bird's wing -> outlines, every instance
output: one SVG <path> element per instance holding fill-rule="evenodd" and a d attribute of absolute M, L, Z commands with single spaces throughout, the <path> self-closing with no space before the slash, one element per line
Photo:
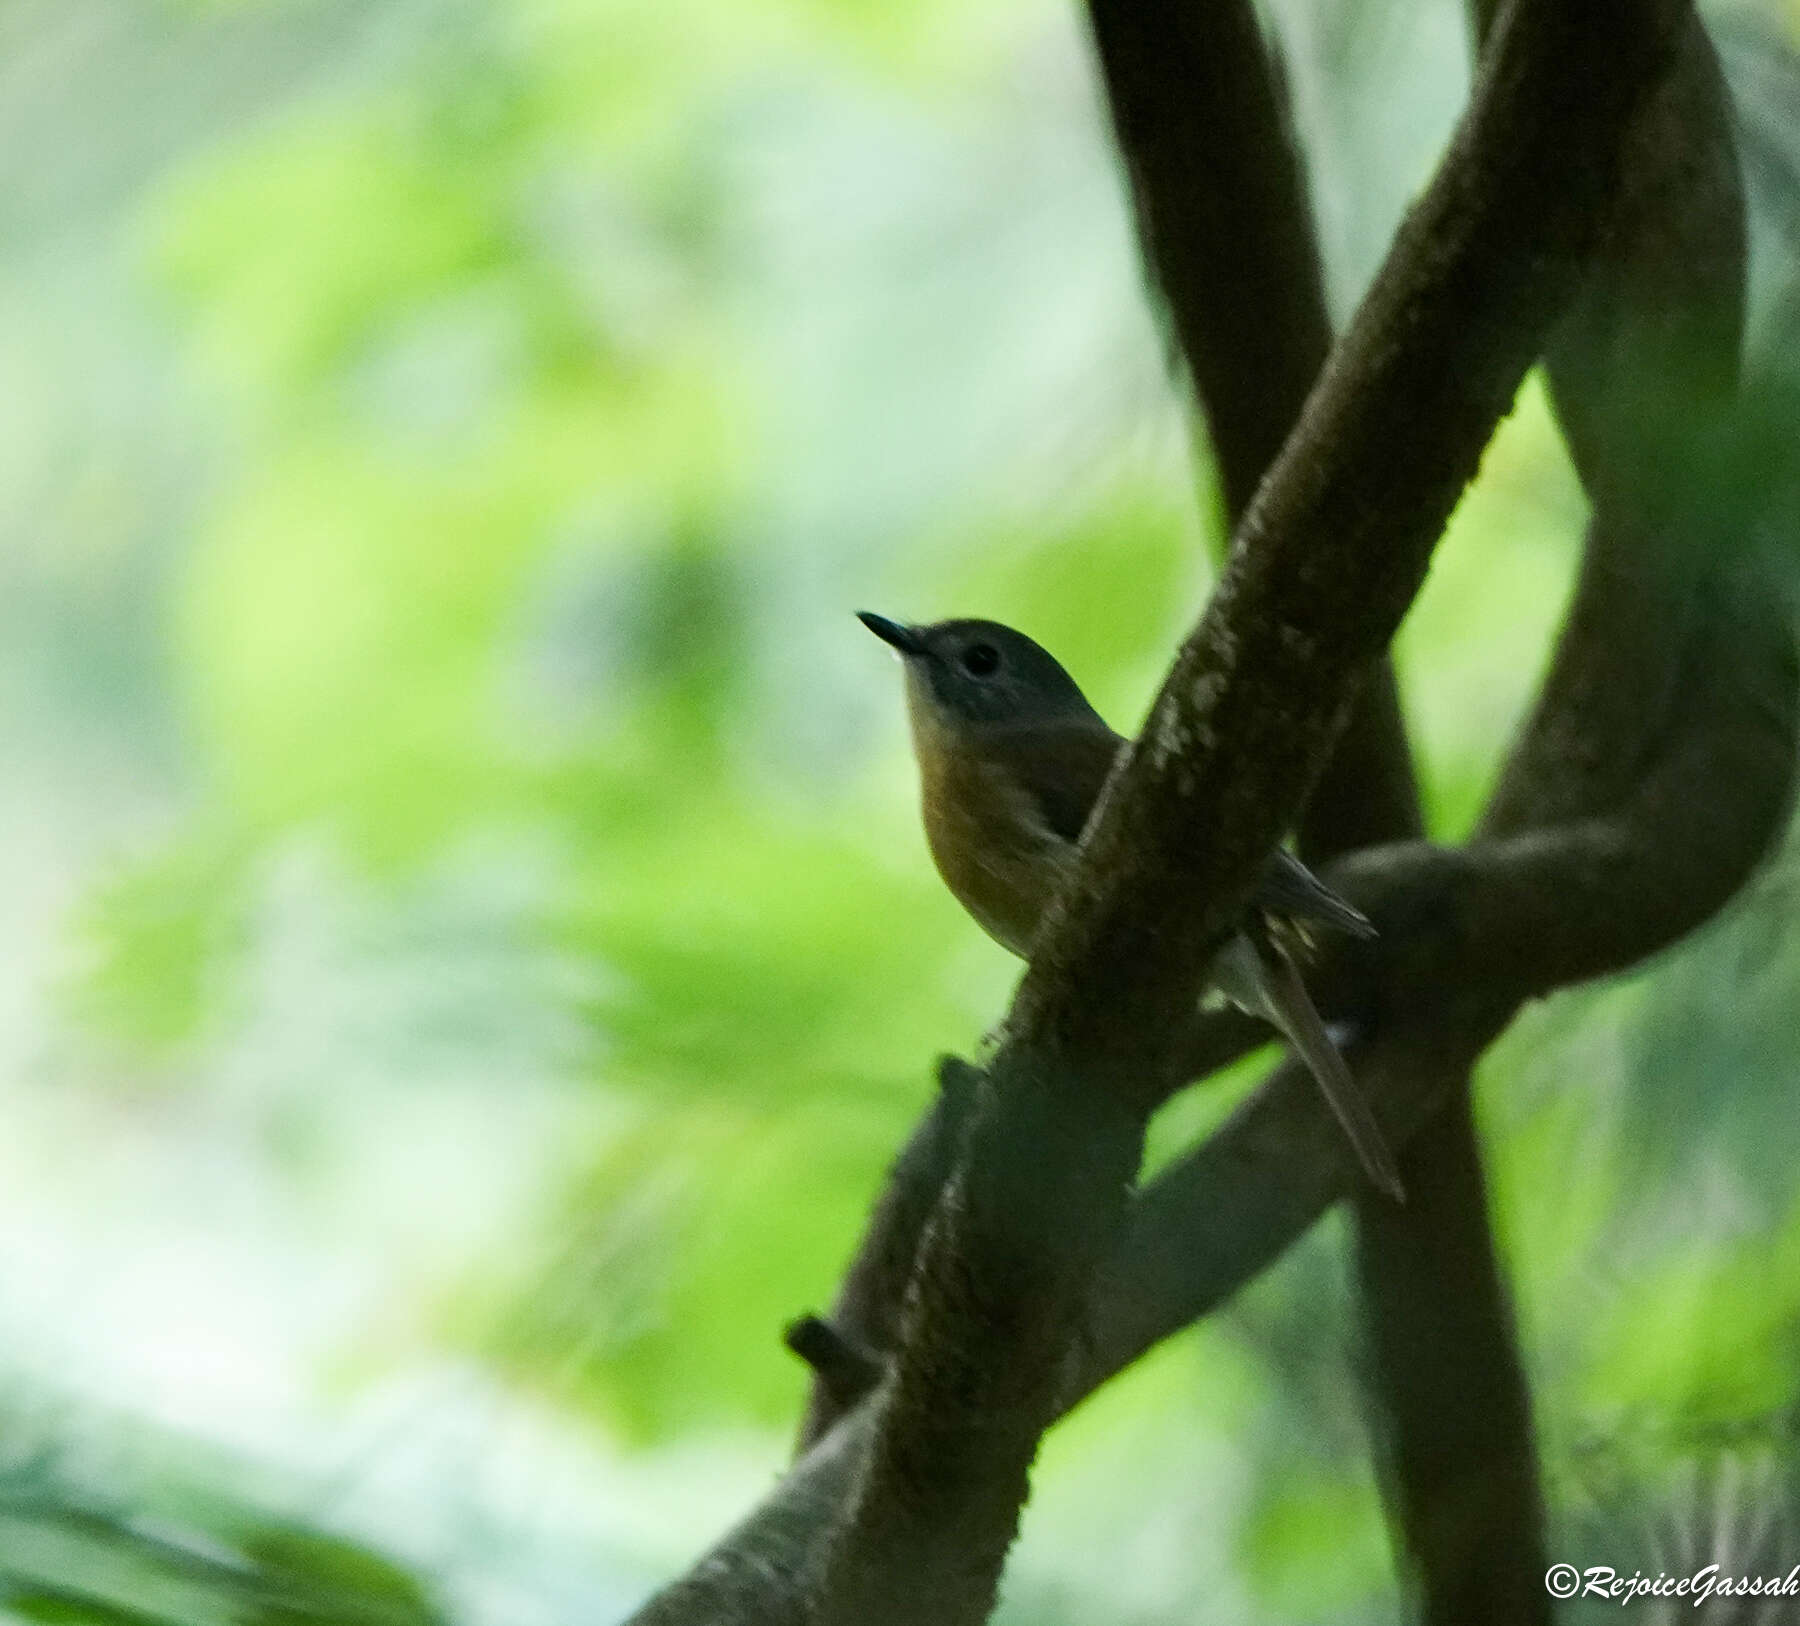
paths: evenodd
<path fill-rule="evenodd" d="M 1096 719 L 1031 725 L 994 732 L 983 740 L 983 751 L 1029 799 L 1048 831 L 1069 844 L 1078 841 L 1117 756 L 1127 742 Z M 1278 848 L 1271 856 L 1254 896 L 1254 906 L 1304 939 L 1310 927 L 1324 926 L 1360 937 L 1374 937 L 1375 929 L 1365 916 L 1328 887 L 1285 849 Z"/>
<path fill-rule="evenodd" d="M 1049 831 L 1070 845 L 1078 841 L 1119 750 L 1126 743 L 1102 723 L 1074 721 L 1066 723 L 1037 724 L 995 732 L 982 741 L 983 752 L 1028 796 Z"/>
<path fill-rule="evenodd" d="M 1297 926 L 1305 937 L 1308 926 L 1321 925 L 1365 939 L 1376 935 L 1375 929 L 1366 917 L 1317 878 L 1308 868 L 1284 849 L 1278 848 L 1268 863 L 1253 899 L 1256 907 L 1277 920 Z"/>

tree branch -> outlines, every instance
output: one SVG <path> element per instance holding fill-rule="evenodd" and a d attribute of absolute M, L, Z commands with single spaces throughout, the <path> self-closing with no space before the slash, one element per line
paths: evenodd
<path fill-rule="evenodd" d="M 1093 0 L 1090 17 L 1118 143 L 1131 184 L 1147 262 L 1165 299 L 1207 423 L 1227 512 L 1236 527 L 1295 422 L 1330 350 L 1331 336 L 1318 249 L 1302 166 L 1280 92 L 1278 70 L 1249 0 L 1189 6 Z M 1383 657 L 1370 676 L 1308 805 L 1301 832 L 1302 849 L 1322 858 L 1377 841 L 1423 834 L 1412 764 L 1392 673 Z"/>
<path fill-rule="evenodd" d="M 1467 1077 L 1464 1073 L 1445 1092 L 1444 1105 L 1408 1143 L 1402 1161 L 1409 1199 L 1405 1208 L 1358 1199 L 1356 1237 L 1357 1267 L 1387 1450 L 1383 1489 L 1420 1597 L 1419 1618 L 1433 1626 L 1524 1626 L 1552 1618 L 1542 1578 L 1548 1563 L 1531 1412 L 1509 1297 L 1496 1253 Z"/>
<path fill-rule="evenodd" d="M 1161 33 L 1140 7 L 1097 5 L 1094 30 L 1150 260 L 1169 302 L 1206 413 L 1226 503 L 1236 523 L 1324 361 L 1329 331 L 1320 264 L 1297 153 L 1278 100 L 1275 69 L 1248 0 L 1183 8 L 1179 26 Z M 1387 1498 L 1433 1614 L 1523 1621 L 1546 1609 L 1541 1507 L 1523 1372 L 1488 1223 L 1466 1073 L 1455 1082 L 1448 1107 L 1400 1157 L 1411 1200 L 1403 1209 L 1353 1185 L 1365 1319 L 1371 1332 L 1376 1410 L 1386 1420 L 1392 1466 Z M 1384 656 L 1365 683 L 1299 825 L 1301 855 L 1318 864 L 1360 847 L 1424 837 L 1423 815 L 1392 667 Z M 1442 1539 L 1447 1508 L 1455 1507 L 1456 1528 L 1483 1531 L 1480 1549 Z M 1417 1306 L 1430 1306 L 1446 1336 L 1418 1336 Z"/>
<path fill-rule="evenodd" d="M 1331 337 L 1305 184 L 1255 10 L 1244 0 L 1198 6 L 1091 0 L 1090 21 L 1120 151 L 1130 180 L 1145 257 L 1162 292 L 1209 428 L 1227 510 L 1234 520 L 1243 513 L 1290 431 L 1329 351 Z"/>
<path fill-rule="evenodd" d="M 1065 1411 L 1161 1340 L 1217 1306 L 1289 1247 L 1360 1176 L 1340 1138 L 1317 1109 L 1314 1087 L 1302 1070 L 1284 1065 L 1244 1104 L 1225 1127 L 1133 1197 L 1090 1293 L 1056 1396 Z M 1669 721 L 1675 735 L 1643 790 L 1613 815 L 1614 836 L 1599 839 L 1597 821 L 1531 835 L 1495 868 L 1526 890 L 1556 889 L 1593 844 L 1622 856 L 1625 870 L 1659 896 L 1701 894 L 1627 949 L 1621 966 L 1652 952 L 1731 894 L 1784 818 L 1791 777 L 1800 685 L 1785 627 L 1760 582 L 1748 581 L 1739 595 L 1724 595 L 1710 612 L 1710 650 L 1693 664 L 1703 679 Z M 806 1619 L 824 1547 L 863 1462 L 876 1407 L 866 1399 L 806 1453 L 757 1512 L 636 1618 L 640 1626 L 747 1626 Z M 1396 1145 L 1445 1105 L 1455 1081 L 1510 1019 L 1518 1001 L 1516 976 L 1468 987 L 1466 969 L 1429 947 L 1390 968 L 1400 987 L 1370 996 L 1372 1007 L 1440 1013 L 1441 1022 L 1375 1038 L 1352 1058 Z M 1507 933 L 1491 902 L 1505 887 L 1482 873 L 1487 851 L 1448 855 L 1422 844 L 1407 844 L 1354 859 L 1335 872 L 1384 925 L 1384 942 L 1431 921 L 1484 922 Z M 1724 786 L 1743 798 L 1720 849 L 1712 804 Z M 1434 939 L 1479 962 L 1479 939 L 1458 929 Z M 1464 887 L 1491 897 L 1467 909 L 1458 894 Z M 1338 978 L 1368 993 L 1366 976 Z M 1525 859 L 1533 854 L 1545 865 L 1535 876 Z"/>
<path fill-rule="evenodd" d="M 1230 925 L 1263 857 L 1319 769 L 1357 673 L 1385 643 L 1417 584 L 1433 539 L 1591 243 L 1598 205 L 1612 190 L 1620 131 L 1685 9 L 1673 0 L 1642 4 L 1520 0 L 1437 180 L 1413 214 L 1245 523 L 1214 605 L 1178 660 L 1141 741 L 1101 807 L 1076 884 L 1021 986 L 1003 1044 L 980 1090 L 964 1157 L 926 1229 L 892 1374 L 861 1409 L 818 1443 L 747 1529 L 640 1618 L 659 1620 L 977 1621 L 985 1617 L 1039 1433 L 1067 1394 L 1065 1354 L 1100 1258 L 1114 1245 L 1147 1111 L 1179 1054 L 1171 1033 L 1213 945 Z M 1337 1189 L 1339 1146 L 1310 1100 L 1301 1119 L 1269 1118 L 1270 1090 L 1206 1149 L 1230 1171 L 1273 1155 L 1281 1178 L 1257 1182 L 1275 1200 L 1242 1202 L 1230 1238 L 1241 1258 Z M 1446 1012 L 1439 1077 L 1467 1063 L 1471 1034 L 1506 1014 L 1490 993 L 1463 994 Z M 819 1492 L 853 1474 L 854 1489 L 828 1516 Z M 1415 1107 L 1395 1090 L 1382 1109 L 1400 1123 Z M 1385 1065 L 1379 1034 L 1368 1059 L 1376 1079 Z M 848 1463 L 865 1430 L 872 1436 L 857 1469 Z"/>
<path fill-rule="evenodd" d="M 1800 678 L 1784 614 L 1759 576 L 1747 570 L 1734 587 L 1713 593 L 1683 662 L 1687 680 L 1665 720 L 1671 735 L 1634 794 L 1609 814 L 1448 853 L 1417 843 L 1355 855 L 1332 874 L 1382 928 L 1382 943 L 1405 946 L 1378 969 L 1379 986 L 1351 978 L 1375 1015 L 1356 1069 L 1393 1144 L 1404 1144 L 1527 997 L 1561 983 L 1624 969 L 1674 941 L 1730 898 L 1778 832 L 1788 811 L 1800 714 Z M 1316 1112 L 1304 1073 L 1284 1065 L 1210 1141 L 1168 1169 L 1135 1198 L 1084 1319 L 1083 1355 L 1063 1389 L 1070 1402 L 1218 1303 L 1285 1249 L 1357 1178 L 1354 1159 Z M 1535 936 L 1557 963 L 1551 972 L 1535 968 L 1525 950 Z M 1625 902 L 1639 887 L 1655 902 L 1642 910 Z M 1501 970 L 1483 976 L 1491 944 Z"/>
<path fill-rule="evenodd" d="M 1413 842 L 1354 856 L 1332 874 L 1382 926 L 1382 944 L 1421 943 L 1370 970 L 1341 955 L 1324 963 L 1327 1008 L 1364 1011 L 1374 1038 L 1351 1058 L 1395 1145 L 1452 1099 L 1455 1082 L 1510 1019 L 1522 996 L 1521 950 L 1544 925 L 1565 933 L 1558 960 L 1599 976 L 1650 955 L 1728 899 L 1784 821 L 1800 717 L 1800 679 L 1780 607 L 1749 572 L 1737 591 L 1714 594 L 1690 666 L 1697 685 L 1671 684 L 1662 715 L 1647 726 L 1668 734 L 1639 790 L 1607 817 L 1491 840 L 1457 854 Z M 1215 1135 L 1133 1197 L 1088 1297 L 1057 1391 L 1056 1410 L 1066 1410 L 1165 1337 L 1215 1308 L 1290 1246 L 1361 1177 L 1303 1070 L 1283 1065 Z M 861 1465 L 876 1408 L 866 1399 L 809 1449 L 757 1512 L 636 1618 L 641 1626 L 747 1626 L 804 1619 L 823 1549 Z M 1606 925 L 1581 933 L 1594 908 L 1535 913 L 1600 853 L 1618 868 L 1593 894 L 1643 887 L 1655 897 L 1685 899 L 1634 939 Z M 1492 982 L 1481 977 L 1484 932 L 1505 946 L 1506 971 Z M 1507 895 L 1534 897 L 1525 927 L 1509 921 L 1502 905 Z M 1437 1014 L 1432 1025 L 1382 1020 L 1386 1011 Z M 1727 789 L 1735 806 L 1722 815 L 1716 804 Z"/>
<path fill-rule="evenodd" d="M 980 1074 L 956 1057 L 945 1057 L 938 1064 L 939 1094 L 893 1164 L 833 1306 L 830 1323 L 840 1338 L 879 1361 L 892 1349 L 898 1337 L 901 1309 L 923 1231 L 955 1163 Z M 816 1371 L 797 1445 L 803 1453 L 873 1386 L 880 1371 L 863 1368 L 864 1383 L 832 1378 L 813 1363 Z"/>
<path fill-rule="evenodd" d="M 824 1623 L 979 1622 L 988 1614 L 1040 1434 L 1054 1414 L 1061 1360 L 1095 1264 L 1121 1216 L 1150 1104 L 1141 1082 L 1170 1060 L 1169 1019 L 1189 1002 L 1212 949 L 1234 921 L 1260 864 L 1322 767 L 1358 672 L 1384 647 L 1420 580 L 1434 540 L 1592 243 L 1596 208 L 1614 189 L 1621 134 L 1685 14 L 1679 3 L 1544 4 L 1519 4 L 1437 178 L 1413 214 L 1246 520 L 1215 600 L 1164 686 L 1144 735 L 1101 800 L 1069 893 L 1047 920 L 971 1123 L 967 1153 L 925 1233 L 891 1376 L 878 1393 L 870 1456 L 828 1553 L 818 1616 Z M 1412 454 L 1402 463 L 1382 454 L 1404 440 Z"/>
<path fill-rule="evenodd" d="M 1141 737 L 1096 812 L 1065 908 L 1052 913 L 1013 1008 L 1012 1029 L 1056 1057 L 1107 1057 L 1104 1086 L 1124 1091 L 1166 1069 L 1170 1012 L 1180 1008 L 1243 902 L 1274 837 L 1294 819 L 1340 721 L 1355 673 L 1384 648 L 1419 583 L 1434 540 L 1594 242 L 1604 202 L 1616 190 L 1621 134 L 1638 99 L 1662 68 L 1685 9 L 1675 0 L 1520 1 L 1504 20 L 1471 106 L 1432 185 L 1404 222 L 1387 259 L 1248 514 L 1207 615 L 1182 650 Z"/>
<path fill-rule="evenodd" d="M 1678 62 L 1634 121 L 1608 244 L 1550 351 L 1554 386 L 1586 486 L 1602 513 L 1590 535 L 1578 615 L 1569 619 L 1553 678 L 1487 822 L 1501 830 L 1530 810 L 1542 821 L 1605 807 L 1642 771 L 1658 699 L 1676 677 L 1687 586 L 1706 551 L 1695 536 L 1675 537 L 1678 519 L 1654 501 L 1667 483 L 1645 479 L 1644 387 L 1709 412 L 1734 383 L 1743 302 L 1744 216 L 1723 86 L 1699 21 L 1690 18 Z M 1403 1215 L 1358 1197 L 1358 1266 L 1387 1446 L 1384 1491 L 1407 1552 L 1425 1626 L 1513 1626 L 1552 1618 L 1540 1579 L 1547 1561 L 1527 1388 L 1514 1345 L 1511 1310 L 1496 1260 L 1465 1078 L 1402 1156 L 1412 1203 Z M 1621 618 L 1620 583 L 1606 577 L 1620 541 L 1633 544 L 1628 582 L 1637 615 Z"/>
<path fill-rule="evenodd" d="M 1228 514 L 1237 523 L 1326 359 L 1330 336 L 1319 260 L 1298 152 L 1278 94 L 1276 69 L 1249 0 L 1225 0 L 1179 10 L 1177 30 L 1157 41 L 1146 36 L 1147 14 L 1129 7 L 1100 5 L 1093 17 L 1095 40 L 1155 282 L 1164 292 L 1207 419 Z M 1362 690 L 1301 821 L 1301 850 L 1316 861 L 1359 846 L 1423 835 L 1412 762 L 1391 669 L 1383 657 Z M 937 1142 L 941 1104 L 935 1102 L 901 1158 L 853 1259 L 832 1322 L 873 1349 L 891 1345 L 923 1220 L 916 1148 Z M 1169 1090 L 1208 1074 L 1264 1040 L 1264 1024 L 1229 1011 L 1209 1013 L 1190 1029 L 1191 1042 L 1170 1075 Z M 818 1437 L 854 1399 L 815 1381 L 800 1438 L 802 1448 Z M 940 1183 L 949 1173 L 948 1155 L 931 1163 Z"/>

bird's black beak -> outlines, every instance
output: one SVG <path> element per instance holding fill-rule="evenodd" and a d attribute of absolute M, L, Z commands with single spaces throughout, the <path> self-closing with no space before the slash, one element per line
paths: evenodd
<path fill-rule="evenodd" d="M 869 612 L 857 612 L 857 617 L 871 632 L 905 656 L 916 656 L 926 654 L 926 648 L 913 629 L 882 616 Z"/>

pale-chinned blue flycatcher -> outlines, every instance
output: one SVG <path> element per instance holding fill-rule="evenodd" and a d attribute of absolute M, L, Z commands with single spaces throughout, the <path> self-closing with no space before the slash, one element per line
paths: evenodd
<path fill-rule="evenodd" d="M 1117 755 L 1128 744 L 1102 720 L 1064 668 L 1032 638 L 996 622 L 961 618 L 913 627 L 862 611 L 858 618 L 901 656 L 928 843 L 937 869 L 953 894 L 989 935 L 1016 955 L 1028 959 L 1047 908 L 1077 856 L 1080 838 Z M 1369 920 L 1279 847 L 1266 864 L 1242 928 L 1218 951 L 1208 979 L 1231 1002 L 1274 1025 L 1307 1065 L 1373 1183 L 1397 1201 L 1404 1200 L 1399 1174 L 1378 1125 L 1304 987 L 1294 959 L 1320 926 L 1364 937 L 1375 935 Z"/>

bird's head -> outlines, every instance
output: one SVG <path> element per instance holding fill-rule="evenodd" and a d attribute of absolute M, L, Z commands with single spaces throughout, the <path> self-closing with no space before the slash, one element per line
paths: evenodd
<path fill-rule="evenodd" d="M 988 620 L 958 619 L 909 626 L 869 612 L 859 612 L 859 620 L 898 653 L 904 663 L 909 701 L 916 724 L 949 733 L 1098 718 L 1077 685 L 1056 659 L 1029 637 L 1002 624 Z"/>

